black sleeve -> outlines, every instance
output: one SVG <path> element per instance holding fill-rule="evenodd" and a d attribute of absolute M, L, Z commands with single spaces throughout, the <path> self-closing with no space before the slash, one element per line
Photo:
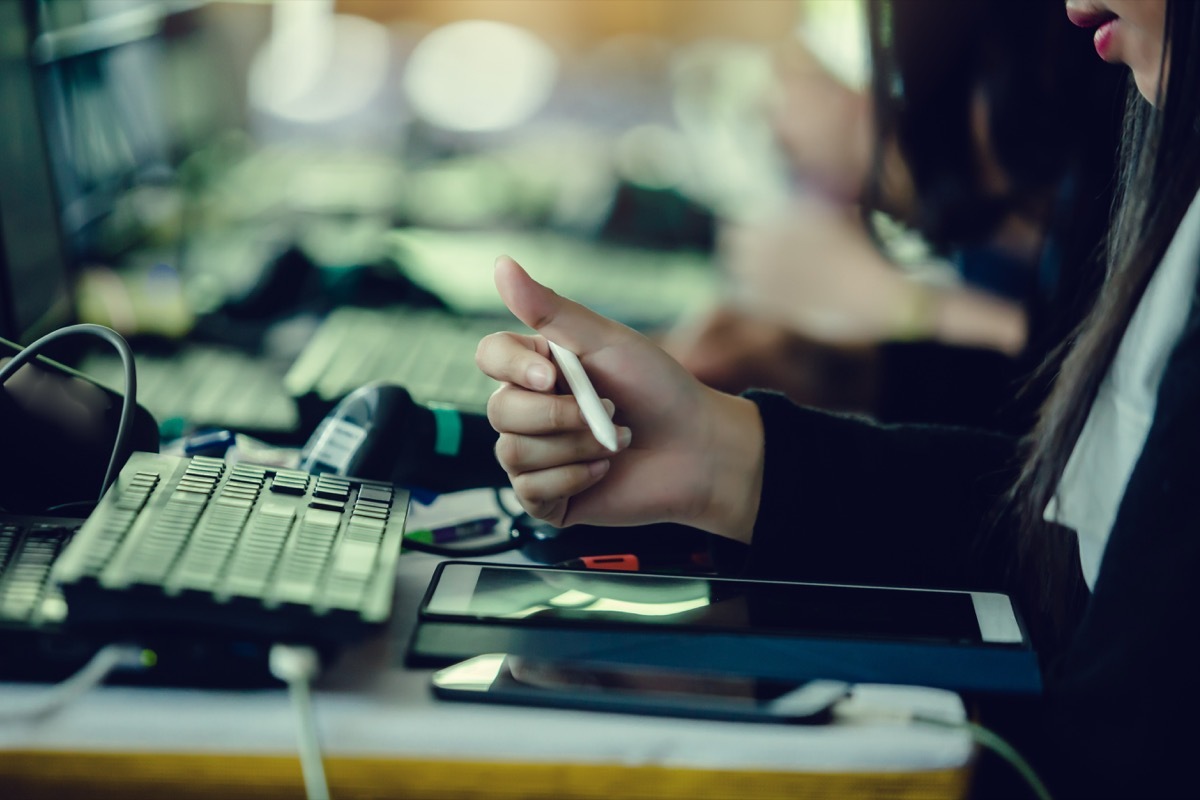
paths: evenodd
<path fill-rule="evenodd" d="M 746 555 L 744 573 L 763 577 L 949 587 L 998 588 L 1008 560 L 981 543 L 997 538 L 979 536 L 998 498 L 1012 480 L 1013 440 L 999 434 L 937 426 L 887 426 L 797 406 L 778 394 L 749 393 L 760 409 L 766 431 L 764 483 L 753 542 Z"/>
<path fill-rule="evenodd" d="M 1032 367 L 1034 355 L 1014 358 L 990 349 L 953 346 L 935 342 L 884 342 L 877 347 L 877 391 L 872 408 L 873 416 L 884 423 L 924 423 L 981 428 L 1019 434 L 1030 427 L 1035 401 L 1017 402 L 1019 391 Z"/>

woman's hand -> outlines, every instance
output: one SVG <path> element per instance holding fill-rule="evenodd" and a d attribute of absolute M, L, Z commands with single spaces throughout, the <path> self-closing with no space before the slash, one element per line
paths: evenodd
<path fill-rule="evenodd" d="M 573 524 L 632 525 L 670 520 L 749 542 L 761 487 L 763 435 L 757 408 L 751 401 L 708 389 L 645 337 L 539 285 L 515 261 L 501 256 L 495 265 L 495 283 L 508 309 L 541 335 L 494 333 L 481 341 L 475 360 L 490 377 L 505 383 L 488 402 L 488 419 L 500 435 L 495 450 L 524 508 L 532 515 L 560 526 Z M 576 353 L 617 424 L 619 449 L 612 454 L 592 436 L 573 397 L 564 391 L 548 347 L 547 338 Z"/>

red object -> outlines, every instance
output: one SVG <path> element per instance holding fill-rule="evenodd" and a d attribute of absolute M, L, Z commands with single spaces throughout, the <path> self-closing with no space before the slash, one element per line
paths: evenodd
<path fill-rule="evenodd" d="M 633 554 L 615 554 L 611 555 L 587 556 L 577 559 L 578 566 L 588 569 L 620 571 L 639 571 L 640 565 L 638 557 Z"/>

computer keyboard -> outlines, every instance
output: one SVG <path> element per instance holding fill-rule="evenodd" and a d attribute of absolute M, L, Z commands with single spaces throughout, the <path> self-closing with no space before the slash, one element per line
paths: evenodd
<path fill-rule="evenodd" d="M 403 386 L 417 402 L 442 404 L 483 414 L 488 398 L 498 385 L 477 368 L 473 359 L 479 340 L 490 332 L 521 327 L 513 319 L 467 318 L 441 311 L 398 307 L 375 309 L 342 306 L 326 316 L 290 368 L 284 368 L 231 348 L 189 343 L 171 356 L 137 355 L 138 401 L 162 423 L 171 418 L 267 436 L 296 432 L 302 422 L 297 398 L 312 395 L 331 403 L 369 382 L 385 381 Z M 80 371 L 114 391 L 123 391 L 124 377 L 120 359 L 108 353 L 89 354 L 79 366 Z"/>
<path fill-rule="evenodd" d="M 293 399 L 284 391 L 281 381 L 283 370 L 274 368 L 263 360 L 231 348 L 189 343 L 170 356 L 135 355 L 139 402 L 162 423 L 174 418 L 241 431 L 270 432 L 290 432 L 299 425 L 299 415 Z M 124 391 L 124 374 L 120 359 L 107 352 L 88 355 L 79 365 L 80 371 L 105 386 L 119 392 Z"/>
<path fill-rule="evenodd" d="M 382 381 L 402 385 L 417 402 L 444 404 L 468 411 L 484 412 L 488 398 L 499 385 L 480 371 L 473 360 L 479 340 L 490 332 L 521 327 L 514 319 L 466 318 L 440 311 L 343 307 L 332 312 L 320 325 L 317 332 L 285 376 L 284 384 L 289 393 L 297 397 L 312 393 L 324 400 L 336 400 L 367 383 Z"/>
<path fill-rule="evenodd" d="M 642 330 L 654 330 L 677 323 L 680 318 L 712 306 L 721 296 L 721 274 L 708 254 L 682 250 L 660 250 L 603 243 L 549 230 L 442 230 L 406 226 L 392 231 L 385 237 L 389 252 L 409 278 L 439 296 L 451 309 L 465 315 L 494 315 L 508 313 L 490 275 L 497 254 L 505 253 L 516 259 L 535 279 L 563 295 L 613 319 Z"/>
<path fill-rule="evenodd" d="M 51 682 L 64 679 L 79 669 L 95 654 L 99 644 L 82 637 L 74 637 L 67 633 L 67 606 L 62 593 L 51 578 L 53 562 L 84 521 L 80 519 L 0 514 L 0 680 Z"/>
<path fill-rule="evenodd" d="M 109 491 L 55 564 L 52 572 L 70 608 L 70 625 L 131 634 L 215 633 L 227 638 L 331 644 L 354 640 L 377 630 L 391 614 L 395 576 L 408 500 L 407 493 L 388 484 L 313 475 L 293 470 L 245 464 L 230 465 L 219 459 L 134 453 Z"/>
<path fill-rule="evenodd" d="M 40 629 L 54 627 L 63 621 L 66 615 L 66 605 L 61 592 L 50 579 L 52 565 L 59 553 L 82 523 L 76 520 L 13 516 L 2 516 L 0 520 L 0 627 L 11 629 Z"/>

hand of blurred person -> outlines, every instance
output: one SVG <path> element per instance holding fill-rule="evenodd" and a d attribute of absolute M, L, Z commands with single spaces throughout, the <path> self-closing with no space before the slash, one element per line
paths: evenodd
<path fill-rule="evenodd" d="M 870 345 L 821 342 L 799 333 L 786 326 L 728 306 L 721 306 L 680 322 L 662 335 L 659 342 L 663 349 L 703 383 L 724 392 L 735 394 L 754 388 L 769 389 L 782 392 L 798 404 L 848 411 L 869 412 L 874 406 L 876 391 L 876 349 Z"/>
<path fill-rule="evenodd" d="M 750 540 L 760 492 L 763 434 L 756 406 L 749 400 L 720 393 L 700 383 L 646 337 L 558 295 L 535 281 L 513 260 L 502 256 L 495 265 L 495 283 L 505 306 L 540 335 L 496 333 L 481 340 L 475 360 L 487 375 L 505 384 L 489 399 L 488 418 L 499 434 L 495 455 L 508 474 L 522 506 L 532 515 L 560 526 L 573 524 L 630 525 L 663 521 L 678 522 L 746 542 Z M 614 405 L 620 448 L 611 454 L 591 434 L 572 395 L 558 392 L 557 369 L 550 355 L 547 338 L 576 353 L 601 397 Z"/>
<path fill-rule="evenodd" d="M 844 202 L 857 202 L 870 167 L 873 131 L 868 98 L 842 82 L 799 42 L 795 41 L 780 47 L 774 62 L 777 87 L 776 99 L 770 110 L 770 119 L 778 139 L 798 176 L 823 192 Z"/>
<path fill-rule="evenodd" d="M 800 198 L 778 215 L 751 223 L 725 225 L 719 233 L 719 255 L 730 277 L 735 300 L 764 319 L 783 322 L 796 331 L 819 340 L 873 342 L 894 336 L 899 328 L 925 325 L 925 319 L 906 319 L 914 288 L 911 281 L 877 249 L 856 211 L 809 197 Z M 912 336 L 924 335 L 926 330 L 914 330 Z"/>
<path fill-rule="evenodd" d="M 856 211 L 812 198 L 799 198 L 784 213 L 757 223 L 725 227 L 720 234 L 720 255 L 732 280 L 734 296 L 740 308 L 764 320 L 777 322 L 804 336 L 824 343 L 863 344 L 894 340 L 935 340 L 948 344 L 987 348 L 1014 355 L 1025 345 L 1026 315 L 1018 304 L 965 286 L 935 286 L 915 279 L 889 260 L 871 238 Z"/>

